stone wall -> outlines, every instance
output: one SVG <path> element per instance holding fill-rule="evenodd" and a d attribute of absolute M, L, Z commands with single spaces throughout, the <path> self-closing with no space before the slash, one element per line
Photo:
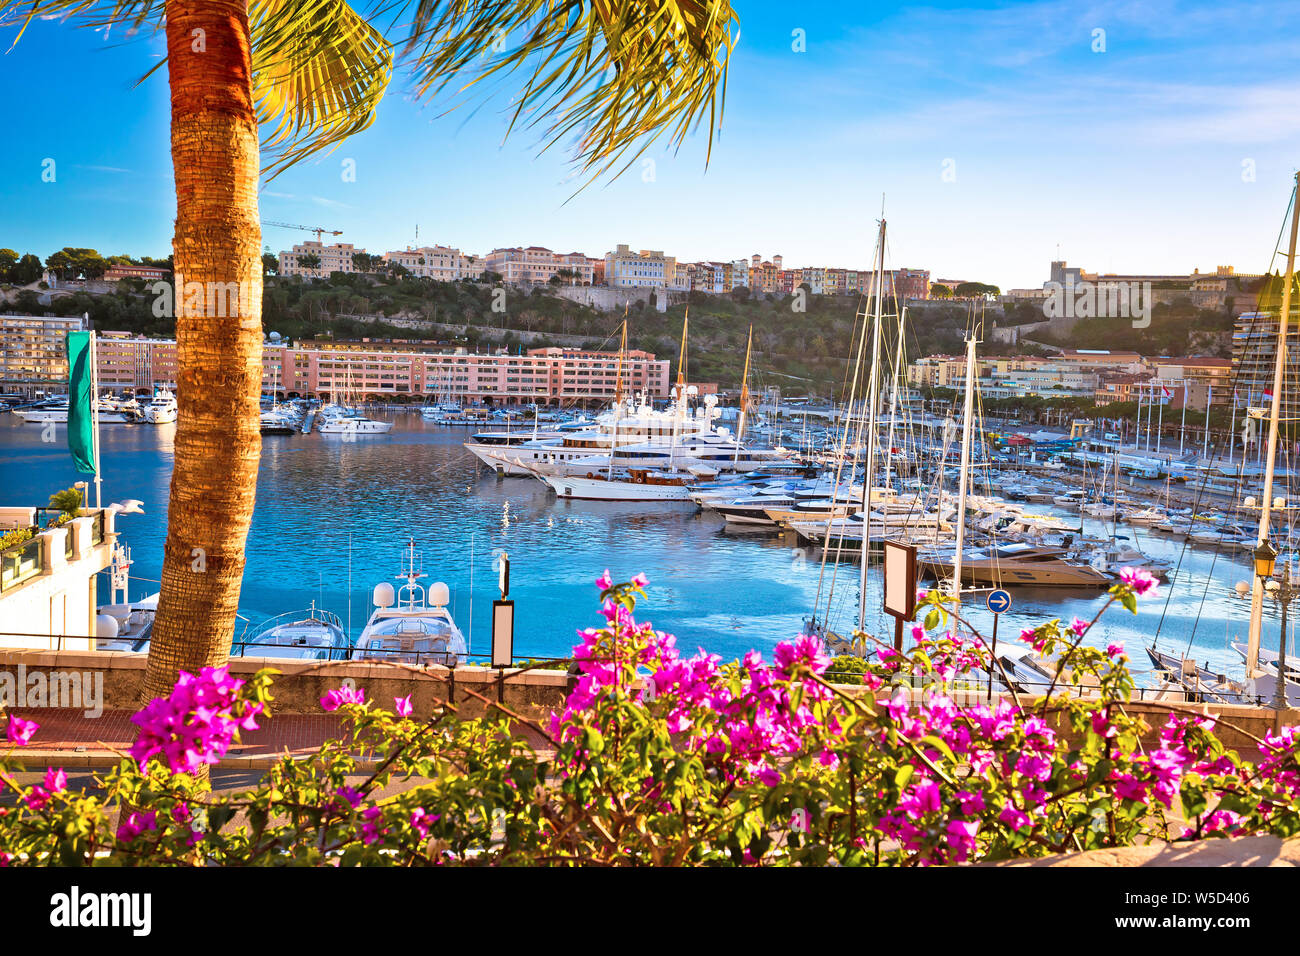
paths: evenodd
<path fill-rule="evenodd" d="M 436 701 L 451 700 L 468 716 L 479 716 L 486 705 L 479 697 L 497 701 L 519 714 L 536 720 L 562 705 L 568 682 L 566 673 L 553 670 L 505 670 L 503 674 L 489 668 L 465 666 L 451 669 L 435 665 L 420 667 L 390 662 L 307 662 L 270 658 L 236 657 L 229 664 L 234 675 L 249 675 L 266 666 L 280 670 L 274 686 L 275 712 L 289 714 L 318 714 L 320 697 L 349 679 L 367 692 L 368 698 L 390 707 L 392 699 L 410 694 L 417 709 L 428 709 Z M 0 650 L 0 670 L 16 673 L 21 663 L 28 674 L 59 672 L 103 673 L 104 710 L 136 710 L 146 659 L 140 654 L 79 651 Z M 1217 736 L 1229 747 L 1253 762 L 1259 756 L 1255 740 L 1278 725 L 1278 714 L 1270 709 L 1133 701 L 1124 706 L 1129 713 L 1143 718 L 1151 728 L 1142 741 L 1147 747 L 1155 744 L 1171 710 L 1187 715 L 1209 713 L 1221 718 Z M 952 694 L 958 704 L 969 705 L 985 700 L 983 690 Z M 856 697 L 868 693 L 862 686 L 843 686 L 845 692 Z M 1300 719 L 1300 712 L 1286 711 L 1281 718 L 1288 724 Z M 1057 729 L 1067 738 L 1073 733 L 1062 718 Z M 1020 698 L 1027 705 L 1032 697 Z"/>
<path fill-rule="evenodd" d="M 564 700 L 568 678 L 564 672 L 552 670 L 505 671 L 503 681 L 499 672 L 485 667 L 459 667 L 454 669 L 433 665 L 422 667 L 386 662 L 309 662 L 269 658 L 237 657 L 230 660 L 230 672 L 243 677 L 269 666 L 280 671 L 273 688 L 274 714 L 320 714 L 320 697 L 350 679 L 356 687 L 366 689 L 367 698 L 391 709 L 393 698 L 410 695 L 417 710 L 428 711 L 436 702 L 451 701 L 468 717 L 481 715 L 487 705 L 479 697 L 499 702 L 521 716 L 535 719 L 548 714 Z M 47 686 L 55 686 L 50 674 L 102 674 L 103 710 L 137 710 L 146 661 L 145 655 L 120 652 L 94 652 L 21 650 L 0 650 L 0 671 L 17 674 L 21 665 L 26 675 L 45 673 Z"/>

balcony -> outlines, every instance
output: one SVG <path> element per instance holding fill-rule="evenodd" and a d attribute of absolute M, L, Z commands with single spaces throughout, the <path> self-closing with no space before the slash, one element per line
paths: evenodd
<path fill-rule="evenodd" d="M 0 507 L 0 537 L 8 537 L 12 542 L 0 550 L 0 618 L 4 629 L 0 634 L 0 646 L 45 648 L 48 642 L 40 635 L 61 635 L 86 638 L 88 650 L 95 614 L 94 580 L 110 564 L 116 512 L 108 509 L 87 509 L 72 519 L 46 508 Z"/>
<path fill-rule="evenodd" d="M 36 536 L 25 541 L 11 545 L 0 552 L 0 593 L 7 592 L 40 574 L 45 563 L 44 558 L 46 539 L 42 536 Z"/>

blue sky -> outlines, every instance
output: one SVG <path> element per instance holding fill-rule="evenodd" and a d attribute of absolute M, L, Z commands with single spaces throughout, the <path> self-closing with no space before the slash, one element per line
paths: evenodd
<path fill-rule="evenodd" d="M 1041 284 L 1056 253 L 1088 270 L 1178 272 L 1229 264 L 1247 273 L 1268 268 L 1300 153 L 1300 9 L 1291 2 L 942 3 L 929 5 L 735 2 L 743 24 L 731 71 L 723 126 L 706 171 L 702 133 L 674 154 L 656 144 L 652 179 L 637 165 L 618 181 L 596 184 L 573 199 L 573 169 L 560 149 L 539 157 L 535 138 L 525 131 L 504 142 L 504 99 L 444 116 L 439 105 L 413 102 L 400 75 L 388 92 L 375 126 L 324 158 L 293 169 L 264 187 L 261 218 L 342 229 L 342 238 L 375 252 L 419 242 L 451 244 L 478 255 L 497 245 L 536 244 L 601 256 L 620 241 L 691 260 L 783 254 L 787 265 L 863 266 L 870 261 L 882 194 L 890 226 L 889 265 L 928 268 L 934 277 L 987 280 L 1006 288 Z M 91 246 L 104 253 L 167 254 L 173 213 L 165 74 L 134 86 L 163 50 L 161 37 L 130 39 L 47 22 L 34 24 L 0 62 L 6 97 L 6 141 L 0 161 L 0 245 L 46 255 L 64 245 Z M 263 242 L 278 251 L 307 235 L 267 226 Z M 42 161 L 56 161 L 57 181 L 41 182 Z M 356 160 L 356 182 L 340 177 L 342 160 Z M 806 51 L 793 50 L 795 30 L 805 31 Z M 8 51 L 14 30 L 2 27 L 0 47 Z"/>

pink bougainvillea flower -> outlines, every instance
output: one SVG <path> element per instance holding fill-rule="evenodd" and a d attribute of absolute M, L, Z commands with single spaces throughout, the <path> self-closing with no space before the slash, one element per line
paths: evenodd
<path fill-rule="evenodd" d="M 6 737 L 17 746 L 25 746 L 32 738 L 39 726 L 36 722 L 27 720 L 12 714 L 8 718 L 6 730 Z"/>
<path fill-rule="evenodd" d="M 412 828 L 418 835 L 421 840 L 427 839 L 431 824 L 435 822 L 440 818 L 440 814 L 431 814 L 422 807 L 417 807 L 412 812 L 409 821 Z"/>
<path fill-rule="evenodd" d="M 410 694 L 401 698 L 394 698 L 396 712 L 400 717 L 405 718 L 409 717 L 413 712 L 413 708 L 411 703 Z"/>
<path fill-rule="evenodd" d="M 1158 581 L 1151 573 L 1144 569 L 1135 567 L 1125 567 L 1120 570 L 1120 578 L 1121 582 L 1131 587 L 1138 596 L 1145 596 L 1153 593 L 1158 587 Z"/>
<path fill-rule="evenodd" d="M 363 823 L 362 828 L 362 837 L 363 843 L 368 845 L 378 841 L 387 830 L 381 830 L 376 821 L 382 820 L 383 811 L 378 807 L 372 805 L 362 812 Z"/>
<path fill-rule="evenodd" d="M 67 778 L 65 771 L 61 768 L 51 767 L 47 769 L 43 783 L 34 785 L 26 796 L 26 802 L 32 809 L 38 811 L 44 808 L 52 796 L 66 790 Z"/>
<path fill-rule="evenodd" d="M 166 698 L 156 698 L 130 718 L 141 730 L 129 752 L 142 768 L 155 755 L 161 754 L 172 773 L 194 773 L 201 765 L 217 763 L 225 754 L 240 729 L 258 729 L 255 717 L 263 712 L 263 705 L 253 701 L 240 701 L 236 693 L 244 682 L 229 675 L 228 667 L 217 668 L 204 667 L 198 676 L 181 670 L 171 694 Z"/>
<path fill-rule="evenodd" d="M 45 788 L 51 793 L 56 793 L 61 792 L 66 789 L 67 781 L 67 776 L 64 769 L 49 767 L 46 773 L 44 783 Z"/>
<path fill-rule="evenodd" d="M 976 791 L 961 790 L 955 794 L 962 813 L 966 815 L 972 815 L 983 811 L 986 807 L 983 793 Z"/>
<path fill-rule="evenodd" d="M 1082 637 L 1089 627 L 1089 623 L 1077 617 L 1072 620 L 1071 627 L 1077 636 Z"/>
<path fill-rule="evenodd" d="M 119 826 L 118 837 L 122 842 L 131 842 L 143 832 L 153 831 L 157 829 L 156 811 L 141 812 L 137 811 L 130 814 L 127 820 Z"/>
<path fill-rule="evenodd" d="M 1013 830 L 1018 830 L 1029 826 L 1031 822 L 1029 816 L 1010 802 L 1007 802 L 998 816 L 998 820 L 1006 824 Z"/>
<path fill-rule="evenodd" d="M 649 585 L 648 577 L 643 573 L 639 573 L 633 577 L 631 583 L 636 586 L 643 589 Z"/>
<path fill-rule="evenodd" d="M 1114 658 L 1124 654 L 1125 652 L 1125 647 L 1123 643 L 1112 643 L 1108 644 L 1106 652 L 1109 657 Z"/>
<path fill-rule="evenodd" d="M 365 704 L 365 690 L 351 687 L 346 685 L 336 689 L 328 691 L 320 700 L 322 708 L 329 712 L 335 711 L 344 704 Z"/>
<path fill-rule="evenodd" d="M 595 583 L 597 587 L 603 591 L 609 589 L 612 585 L 612 579 L 609 569 L 606 569 L 600 577 L 596 579 Z"/>

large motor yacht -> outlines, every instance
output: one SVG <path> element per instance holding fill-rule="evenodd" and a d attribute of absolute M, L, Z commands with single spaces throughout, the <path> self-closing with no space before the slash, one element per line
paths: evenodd
<path fill-rule="evenodd" d="M 419 568 L 419 558 L 410 539 L 404 558 L 404 567 L 396 579 L 405 581 L 398 590 L 386 581 L 376 585 L 373 592 L 374 610 L 357 641 L 353 655 L 354 659 L 371 659 L 420 665 L 433 664 L 455 667 L 468 653 L 467 643 L 448 610 L 449 590 L 445 583 L 435 582 L 426 589 L 418 581 L 425 576 Z"/>
<path fill-rule="evenodd" d="M 385 434 L 393 428 L 393 422 L 371 419 L 358 414 L 342 414 L 329 417 L 318 425 L 317 431 L 322 434 L 357 435 L 372 435 Z"/>
<path fill-rule="evenodd" d="M 151 401 L 143 409 L 144 421 L 154 424 L 167 424 L 176 422 L 178 414 L 178 405 L 174 394 L 165 387 L 156 387 Z"/>
<path fill-rule="evenodd" d="M 725 428 L 714 426 L 718 413 L 715 395 L 706 395 L 700 403 L 694 386 L 686 386 L 680 393 L 674 387 L 668 408 L 655 410 L 644 395 L 621 402 L 597 416 L 596 422 L 588 427 L 520 441 L 467 441 L 466 447 L 489 466 L 507 474 L 535 474 L 539 476 L 587 476 L 603 469 L 686 470 L 700 474 L 729 471 L 742 472 L 790 465 L 784 450 L 746 447 Z"/>

